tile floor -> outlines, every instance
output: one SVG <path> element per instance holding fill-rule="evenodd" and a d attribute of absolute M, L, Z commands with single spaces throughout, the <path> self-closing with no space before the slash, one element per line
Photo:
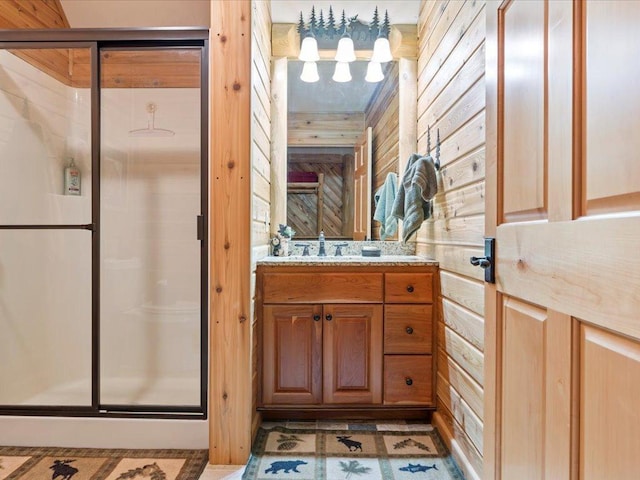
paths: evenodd
<path fill-rule="evenodd" d="M 281 426 L 293 429 L 318 429 L 333 430 L 348 429 L 357 430 L 359 424 L 366 424 L 376 423 L 376 429 L 379 431 L 427 431 L 433 428 L 430 424 L 410 421 L 379 422 L 351 422 L 329 421 L 310 421 L 306 422 L 263 422 L 262 427 L 266 429 L 270 429 L 277 426 Z M 241 480 L 245 466 L 232 466 L 208 465 L 199 480 Z"/>

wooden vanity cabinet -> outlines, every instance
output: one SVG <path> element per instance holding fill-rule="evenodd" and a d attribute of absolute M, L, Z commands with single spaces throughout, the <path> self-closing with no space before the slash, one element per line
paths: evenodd
<path fill-rule="evenodd" d="M 259 405 L 262 411 L 289 409 L 309 412 L 327 410 L 333 408 L 367 410 L 372 418 L 389 408 L 404 407 L 432 408 L 434 370 L 432 362 L 433 275 L 437 268 L 432 266 L 407 267 L 305 266 L 259 266 L 257 272 L 257 310 L 262 313 L 259 320 L 261 389 Z"/>

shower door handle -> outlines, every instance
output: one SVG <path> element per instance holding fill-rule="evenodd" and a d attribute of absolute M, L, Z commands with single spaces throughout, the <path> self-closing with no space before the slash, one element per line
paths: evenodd
<path fill-rule="evenodd" d="M 204 216 L 202 215 L 198 215 L 197 218 L 197 239 L 201 241 L 205 240 L 204 239 Z"/>

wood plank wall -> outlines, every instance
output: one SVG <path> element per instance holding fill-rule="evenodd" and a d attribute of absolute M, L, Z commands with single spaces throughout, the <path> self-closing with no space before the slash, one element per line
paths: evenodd
<path fill-rule="evenodd" d="M 398 173 L 399 141 L 399 67 L 397 62 L 392 62 L 390 71 L 386 72 L 384 81 L 379 85 L 365 110 L 365 125 L 372 128 L 372 196 L 383 185 L 388 173 L 393 172 Z M 379 222 L 374 222 L 372 226 L 372 240 L 380 240 Z M 397 240 L 397 236 L 386 238 L 390 240 Z M 372 205 L 372 212 L 376 208 Z"/>
<path fill-rule="evenodd" d="M 288 113 L 288 138 L 287 142 L 289 146 L 309 146 L 342 147 L 354 146 L 365 128 L 364 112 L 330 113 Z"/>
<path fill-rule="evenodd" d="M 252 437 L 253 388 L 251 378 L 252 322 L 250 316 L 251 305 L 252 201 L 252 175 L 251 156 L 252 138 L 251 31 L 252 5 L 249 0 L 220 0 L 211 2 L 210 57 L 210 114 L 211 151 L 210 162 L 210 239 L 210 392 L 209 423 L 210 436 L 209 461 L 213 464 L 244 464 L 249 457 Z"/>
<path fill-rule="evenodd" d="M 268 0 L 252 0 L 252 23 L 251 76 L 252 80 L 251 103 L 252 117 L 251 121 L 252 203 L 252 224 L 251 247 L 252 254 L 251 275 L 251 298 L 255 297 L 255 279 L 256 261 L 267 255 L 270 233 L 270 211 L 271 167 L 270 162 L 271 148 L 271 4 Z M 252 301 L 251 308 L 251 344 L 252 366 L 251 370 L 252 388 L 252 437 L 256 434 L 261 418 L 257 411 L 258 385 L 259 380 L 257 360 L 258 346 L 257 320 Z"/>
<path fill-rule="evenodd" d="M 440 262 L 441 276 L 440 318 L 437 323 L 437 411 L 434 420 L 468 479 L 482 478 L 483 380 L 484 318 L 483 270 L 470 265 L 469 256 L 483 254 L 485 151 L 485 94 L 484 75 L 485 9 L 483 0 L 453 1 L 442 0 L 430 1 L 422 0 L 419 21 L 418 96 L 418 151 L 426 151 L 426 126 L 431 125 L 433 149 L 436 129 L 440 130 L 442 143 L 441 160 L 443 167 L 439 174 L 439 192 L 435 198 L 434 217 L 423 225 L 417 236 L 417 251 L 434 257 Z"/>

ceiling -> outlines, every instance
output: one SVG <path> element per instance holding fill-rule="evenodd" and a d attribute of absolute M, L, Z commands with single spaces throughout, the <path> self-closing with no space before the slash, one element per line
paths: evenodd
<path fill-rule="evenodd" d="M 188 26 L 210 27 L 210 0 L 60 0 L 71 28 L 94 28 Z M 321 9 L 327 12 L 331 4 L 337 17 L 343 8 L 348 18 L 359 14 L 359 19 L 366 23 L 370 22 L 376 5 L 381 13 L 388 9 L 391 24 L 417 24 L 420 0 L 387 0 L 374 2 L 367 0 L 345 0 L 341 2 L 302 0 L 272 0 L 272 19 L 274 23 L 297 23 L 301 10 L 306 21 L 313 5 L 317 12 Z"/>

